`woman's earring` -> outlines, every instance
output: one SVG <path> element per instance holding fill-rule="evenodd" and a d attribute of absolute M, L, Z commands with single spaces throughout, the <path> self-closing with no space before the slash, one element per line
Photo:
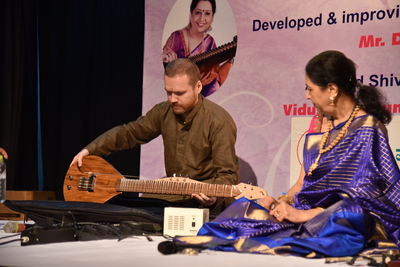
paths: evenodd
<path fill-rule="evenodd" d="M 331 96 L 330 98 L 329 96 L 330 101 L 330 105 L 333 106 L 335 106 L 334 102 L 335 98 L 336 97 Z"/>

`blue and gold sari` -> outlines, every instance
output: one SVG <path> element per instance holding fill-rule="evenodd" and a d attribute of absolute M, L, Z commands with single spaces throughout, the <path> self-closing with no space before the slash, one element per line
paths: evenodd
<path fill-rule="evenodd" d="M 324 206 L 325 210 L 306 223 L 296 224 L 289 222 L 279 223 L 267 210 L 256 203 L 243 198 L 236 201 L 217 217 L 214 221 L 204 224 L 196 237 L 175 237 L 174 241 L 201 245 L 216 250 L 255 253 L 290 255 L 309 257 L 328 257 L 351 256 L 361 252 L 400 247 L 400 172 L 387 141 L 387 130 L 374 116 L 367 115 L 355 118 L 344 137 L 333 149 L 321 155 L 318 166 L 310 176 L 306 174 L 301 192 L 296 193 L 294 207 L 301 210 Z M 304 165 L 306 172 L 319 154 L 319 146 L 323 133 L 309 133 L 306 137 L 304 148 Z M 344 124 L 343 122 L 330 131 L 328 145 L 337 136 Z"/>

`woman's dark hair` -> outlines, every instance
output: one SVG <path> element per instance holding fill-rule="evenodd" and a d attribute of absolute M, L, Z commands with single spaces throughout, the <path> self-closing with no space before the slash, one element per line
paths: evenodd
<path fill-rule="evenodd" d="M 199 2 L 202 1 L 206 1 L 210 2 L 212 6 L 212 11 L 214 15 L 216 11 L 216 1 L 214 0 L 192 0 L 192 2 L 190 6 L 190 13 L 192 13 L 196 7 Z"/>
<path fill-rule="evenodd" d="M 356 66 L 354 62 L 346 57 L 344 54 L 338 51 L 324 51 L 311 59 L 306 66 L 306 74 L 313 83 L 325 89 L 329 83 L 335 83 L 341 90 L 339 91 L 353 98 L 361 104 L 363 109 L 368 113 L 377 117 L 382 123 L 387 124 L 392 120 L 392 114 L 385 106 L 387 103 L 386 98 L 380 89 L 372 86 L 364 85 L 357 81 L 356 76 Z"/>

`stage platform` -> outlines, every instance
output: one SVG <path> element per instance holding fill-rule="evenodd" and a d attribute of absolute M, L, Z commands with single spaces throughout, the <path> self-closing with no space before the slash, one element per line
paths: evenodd
<path fill-rule="evenodd" d="M 0 266 L 8 266 L 41 267 L 50 266 L 64 267 L 95 266 L 100 267 L 104 266 L 111 267 L 138 266 L 143 267 L 147 266 L 168 267 L 190 266 L 195 267 L 247 266 L 255 267 L 276 266 L 282 267 L 289 266 L 305 267 L 322 266 L 349 266 L 346 262 L 326 263 L 325 259 L 308 259 L 290 256 L 263 255 L 212 251 L 208 250 L 204 250 L 196 255 L 173 254 L 167 255 L 161 254 L 158 250 L 158 244 L 167 240 L 162 236 L 149 236 L 152 241 L 149 241 L 148 237 L 139 235 L 126 238 L 119 241 L 116 239 L 108 239 L 85 241 L 77 241 L 27 245 L 22 246 L 20 240 L 15 241 L 4 244 L 5 242 L 20 239 L 21 235 L 13 233 L 6 233 L 2 230 L 0 232 Z M 0 229 L 2 228 L 7 221 L 0 221 Z"/>

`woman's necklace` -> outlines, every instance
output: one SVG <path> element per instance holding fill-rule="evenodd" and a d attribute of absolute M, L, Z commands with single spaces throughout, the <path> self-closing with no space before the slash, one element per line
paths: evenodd
<path fill-rule="evenodd" d="M 189 53 L 188 57 L 192 56 L 191 55 L 190 38 L 191 39 L 190 29 L 187 29 L 188 35 L 188 53 Z"/>
<path fill-rule="evenodd" d="M 333 120 L 332 118 L 330 119 L 323 137 L 321 143 L 320 142 L 319 154 L 316 159 L 314 163 L 310 167 L 308 173 L 309 176 L 311 176 L 313 171 L 315 170 L 318 165 L 319 160 L 321 156 L 321 154 L 325 153 L 331 150 L 345 135 L 350 125 L 356 116 L 358 112 L 360 109 L 360 105 L 356 105 L 350 117 L 347 121 L 338 135 L 332 142 L 330 145 L 325 148 L 324 148 L 327 142 L 329 135 L 330 131 L 332 128 Z"/>
<path fill-rule="evenodd" d="M 190 44 L 191 38 L 190 29 L 187 29 L 188 35 L 188 48 L 189 56 L 188 56 L 189 58 L 192 54 L 192 48 L 191 50 Z M 204 52 L 204 39 L 201 40 L 202 50 L 200 51 Z"/>

